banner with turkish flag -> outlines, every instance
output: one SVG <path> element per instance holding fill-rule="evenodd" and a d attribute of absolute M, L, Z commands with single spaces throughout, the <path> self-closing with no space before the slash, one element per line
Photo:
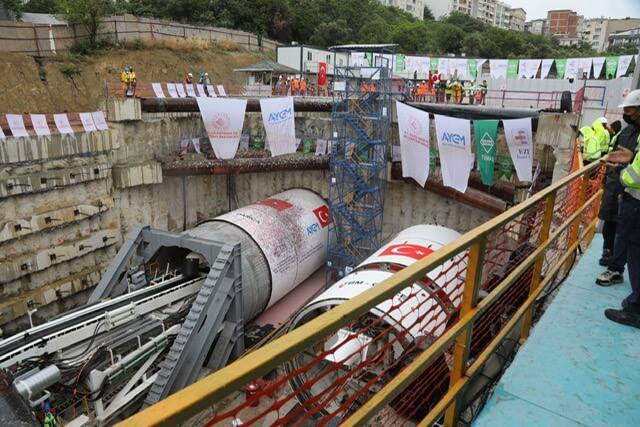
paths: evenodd
<path fill-rule="evenodd" d="M 318 85 L 321 86 L 326 86 L 327 84 L 327 64 L 324 62 L 319 62 L 318 69 Z"/>

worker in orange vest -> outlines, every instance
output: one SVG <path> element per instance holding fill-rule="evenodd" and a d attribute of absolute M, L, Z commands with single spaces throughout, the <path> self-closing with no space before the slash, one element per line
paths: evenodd
<path fill-rule="evenodd" d="M 306 96 L 307 87 L 307 83 L 305 79 L 303 78 L 301 78 L 299 85 L 300 92 L 302 96 Z"/>
<path fill-rule="evenodd" d="M 294 77 L 291 81 L 291 92 L 293 96 L 299 95 L 300 87 L 300 82 L 297 77 Z"/>

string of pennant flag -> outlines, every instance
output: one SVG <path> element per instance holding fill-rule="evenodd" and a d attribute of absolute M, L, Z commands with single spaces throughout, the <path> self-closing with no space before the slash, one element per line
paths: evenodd
<path fill-rule="evenodd" d="M 152 88 L 157 98 L 166 98 L 164 90 L 165 89 L 170 98 L 201 97 L 215 97 L 219 96 L 223 97 L 227 96 L 223 85 L 215 85 L 210 84 L 206 85 L 202 84 L 174 83 L 152 83 Z"/>
<path fill-rule="evenodd" d="M 12 136 L 15 138 L 36 136 L 41 137 L 49 136 L 52 134 L 46 114 L 30 114 L 26 115 L 18 114 L 4 114 L 7 129 L 11 133 L 7 135 L 0 125 L 0 138 L 5 140 L 7 136 Z M 78 114 L 82 129 L 86 132 L 104 131 L 109 130 L 103 111 L 97 111 L 93 112 L 82 112 Z M 62 135 L 74 135 L 74 130 L 71 124 L 67 113 L 60 113 L 58 114 L 53 114 L 53 123 L 58 133 Z M 24 116 L 28 117 L 29 121 L 25 123 Z"/>
<path fill-rule="evenodd" d="M 600 57 L 542 59 L 494 59 L 412 56 L 400 54 L 383 54 L 387 67 L 398 73 L 405 72 L 435 73 L 440 74 L 445 78 L 455 76 L 462 79 L 467 78 L 475 79 L 479 75 L 485 62 L 489 61 L 490 74 L 492 78 L 519 79 L 547 78 L 554 63 L 558 80 L 578 77 L 580 71 L 587 74 L 587 78 L 599 79 L 604 69 L 604 78 L 609 79 L 622 77 L 626 75 L 632 61 L 638 62 L 638 54 Z M 364 52 L 352 52 L 351 61 L 354 66 L 371 67 L 374 63 L 375 59 L 372 54 Z"/>

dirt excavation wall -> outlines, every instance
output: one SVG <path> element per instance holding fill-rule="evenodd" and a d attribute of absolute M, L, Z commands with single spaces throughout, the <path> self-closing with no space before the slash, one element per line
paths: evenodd
<path fill-rule="evenodd" d="M 0 140 L 0 327 L 6 337 L 29 326 L 29 311 L 36 325 L 61 312 L 83 304 L 116 254 L 131 228 L 137 224 L 146 224 L 162 230 L 179 231 L 195 226 L 201 221 L 293 187 L 306 187 L 327 197 L 329 174 L 328 170 L 272 172 L 223 175 L 163 176 L 162 163 L 179 161 L 178 149 L 180 139 L 204 136 L 200 115 L 191 113 L 138 114 L 139 120 L 109 121 L 110 131 L 77 132 L 75 138 L 59 136 Z M 436 223 L 464 232 L 485 222 L 490 216 L 480 211 L 443 198 L 410 183 L 390 181 L 387 187 L 383 233 L 385 237 L 415 223 Z M 295 116 L 299 132 L 328 139 L 331 127 L 328 113 L 316 114 L 300 113 Z M 248 113 L 244 132 L 256 134 L 262 131 L 259 113 Z M 127 109 L 121 106 L 120 113 L 126 115 Z"/>

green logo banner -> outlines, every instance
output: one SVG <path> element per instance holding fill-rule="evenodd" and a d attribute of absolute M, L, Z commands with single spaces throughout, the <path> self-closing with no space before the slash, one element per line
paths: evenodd
<path fill-rule="evenodd" d="M 503 157 L 499 157 L 498 178 L 500 179 L 503 177 L 510 179 L 512 175 L 513 167 L 513 162 L 511 158 L 507 156 Z"/>
<path fill-rule="evenodd" d="M 443 70 L 438 70 L 439 58 L 435 57 L 430 57 L 430 68 L 431 72 L 441 71 Z"/>
<path fill-rule="evenodd" d="M 490 186 L 494 185 L 494 170 L 497 148 L 497 132 L 499 120 L 474 120 L 473 122 L 476 145 L 476 151 L 478 164 L 481 174 L 483 184 Z"/>
<path fill-rule="evenodd" d="M 436 168 L 437 168 L 438 150 L 436 149 L 430 149 L 430 153 L 429 160 L 430 170 L 435 172 Z"/>
<path fill-rule="evenodd" d="M 606 57 L 605 64 L 605 75 L 606 79 L 612 79 L 616 77 L 616 72 L 618 65 L 619 60 L 619 56 L 608 56 L 610 57 Z"/>
<path fill-rule="evenodd" d="M 310 153 L 312 148 L 313 143 L 313 139 L 310 137 L 305 137 L 304 139 L 303 137 L 302 143 L 303 155 L 306 155 Z"/>
<path fill-rule="evenodd" d="M 470 58 L 472 59 L 468 59 L 468 72 L 470 76 L 475 80 L 477 76 L 477 72 L 478 60 L 474 58 Z"/>
<path fill-rule="evenodd" d="M 365 55 L 366 58 L 368 63 L 368 66 L 373 66 L 373 54 L 370 52 L 366 52 Z"/>
<path fill-rule="evenodd" d="M 566 66 L 567 58 L 561 58 L 559 59 L 555 59 L 555 61 L 557 76 L 560 80 L 564 78 Z"/>
<path fill-rule="evenodd" d="M 395 57 L 395 71 L 400 72 L 404 71 L 405 67 L 405 55 L 401 54 L 396 54 Z"/>
<path fill-rule="evenodd" d="M 518 70 L 519 60 L 515 59 L 508 59 L 507 66 L 507 71 L 506 78 L 509 79 L 517 79 L 518 77 Z"/>

